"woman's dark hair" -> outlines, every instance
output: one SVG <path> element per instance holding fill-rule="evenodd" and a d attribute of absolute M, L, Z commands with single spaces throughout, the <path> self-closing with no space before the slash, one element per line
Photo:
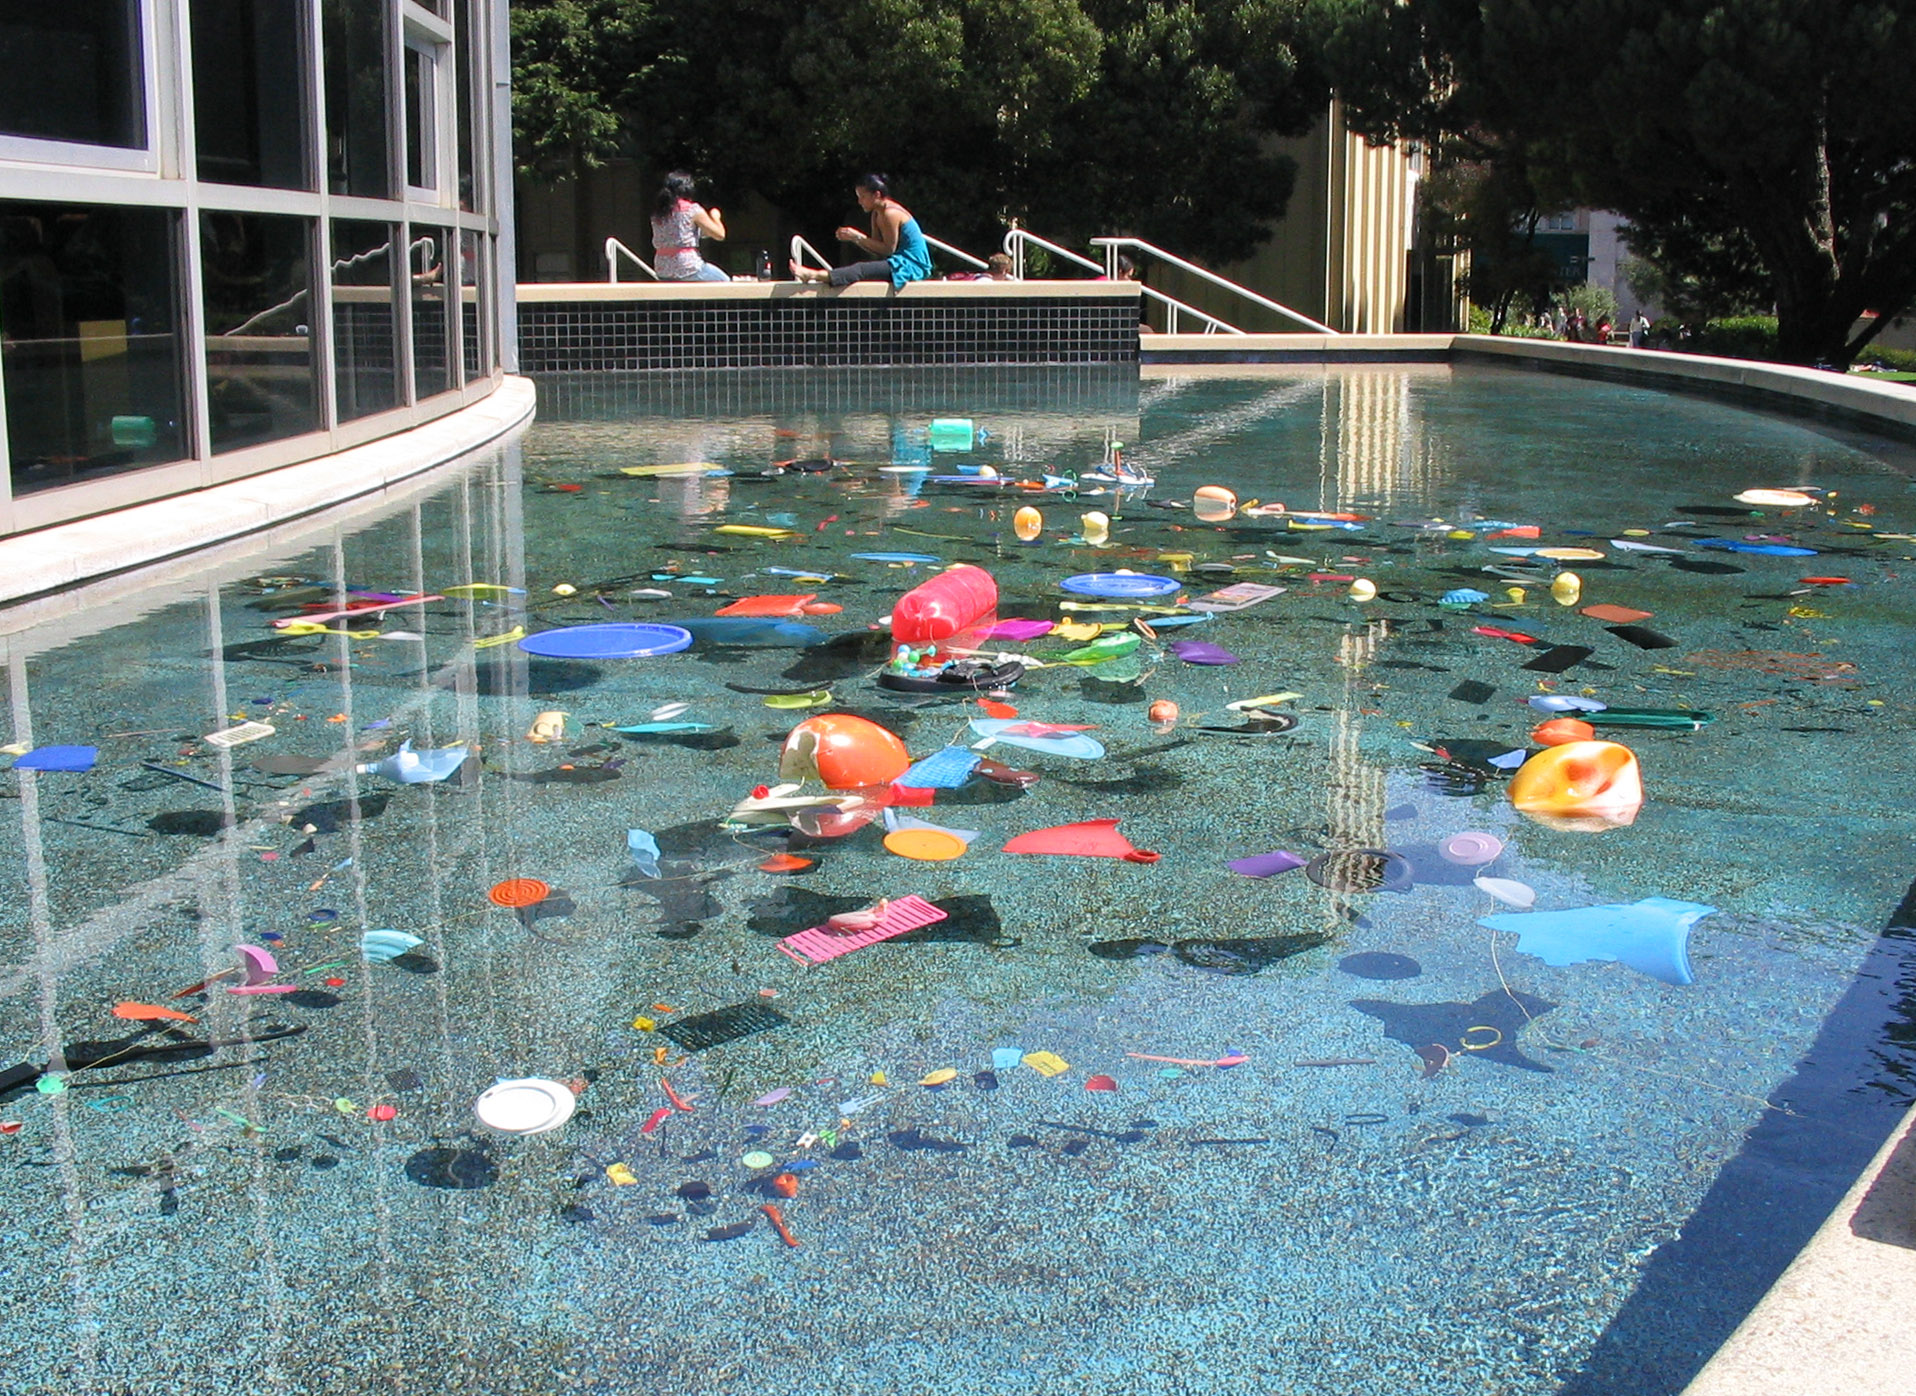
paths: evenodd
<path fill-rule="evenodd" d="M 860 177 L 854 187 L 880 196 L 887 196 L 889 179 L 887 175 L 876 173 L 869 173 Z"/>
<path fill-rule="evenodd" d="M 670 216 L 679 200 L 691 200 L 696 186 L 693 176 L 687 172 L 674 170 L 665 176 L 662 187 L 655 201 L 655 215 L 661 217 Z"/>

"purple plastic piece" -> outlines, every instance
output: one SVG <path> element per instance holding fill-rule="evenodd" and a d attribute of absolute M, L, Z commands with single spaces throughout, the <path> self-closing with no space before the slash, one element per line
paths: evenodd
<path fill-rule="evenodd" d="M 1173 641 L 1168 647 L 1177 658 L 1189 664 L 1214 666 L 1237 664 L 1239 660 L 1237 656 L 1209 642 L 1190 640 Z"/>
<path fill-rule="evenodd" d="M 987 638 L 1012 640 L 1021 642 L 1040 637 L 1054 629 L 1053 622 L 1034 619 L 1013 618 L 998 622 L 985 632 Z"/>
<path fill-rule="evenodd" d="M 240 945 L 235 948 L 243 963 L 246 984 L 250 986 L 264 983 L 279 973 L 279 968 L 274 957 L 264 949 L 248 945 Z"/>
<path fill-rule="evenodd" d="M 1278 850 L 1231 861 L 1226 865 L 1233 871 L 1241 875 L 1256 878 L 1266 878 L 1305 866 L 1305 860 L 1287 851 Z"/>

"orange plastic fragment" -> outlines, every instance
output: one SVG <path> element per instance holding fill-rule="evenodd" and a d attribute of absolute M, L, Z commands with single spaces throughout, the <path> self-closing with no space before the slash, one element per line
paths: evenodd
<path fill-rule="evenodd" d="M 115 1004 L 112 1010 L 114 1016 L 135 1021 L 152 1021 L 157 1020 L 196 1023 L 198 1019 L 190 1015 L 161 1006 L 129 1001 Z"/>
<path fill-rule="evenodd" d="M 1553 747 L 1577 741 L 1595 740 L 1595 728 L 1589 723 L 1573 718 L 1557 718 L 1542 723 L 1532 729 L 1531 737 L 1542 746 Z"/>
<path fill-rule="evenodd" d="M 1005 719 L 1018 717 L 1018 712 L 1016 708 L 1004 703 L 985 698 L 981 698 L 977 701 L 981 709 L 990 717 Z"/>
<path fill-rule="evenodd" d="M 758 869 L 770 873 L 794 872 L 813 866 L 814 860 L 787 853 L 779 853 L 773 855 L 758 865 Z"/>
<path fill-rule="evenodd" d="M 1605 622 L 1619 624 L 1628 624 L 1652 618 L 1653 613 L 1641 610 L 1605 603 L 1600 603 L 1581 608 L 1581 614 Z"/>
<path fill-rule="evenodd" d="M 765 595 L 737 599 L 714 613 L 718 616 L 775 617 L 795 616 L 806 612 L 807 604 L 815 601 L 816 593 Z M 842 608 L 833 606 L 834 611 Z"/>

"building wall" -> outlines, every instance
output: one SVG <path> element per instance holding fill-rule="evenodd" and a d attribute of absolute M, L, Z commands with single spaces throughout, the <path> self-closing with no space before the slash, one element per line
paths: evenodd
<path fill-rule="evenodd" d="M 508 89 L 503 0 L 89 0 L 83 5 L 7 6 L 0 124 L 0 534 L 19 532 L 257 473 L 406 429 L 491 393 L 512 353 L 509 203 Z"/>

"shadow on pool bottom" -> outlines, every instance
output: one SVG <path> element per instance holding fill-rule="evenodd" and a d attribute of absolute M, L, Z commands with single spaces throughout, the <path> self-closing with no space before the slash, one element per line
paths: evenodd
<path fill-rule="evenodd" d="M 1785 1108 L 1766 1110 L 1672 1242 L 1657 1250 L 1628 1299 L 1558 1396 L 1674 1396 L 1689 1384 L 1742 1323 L 1824 1222 L 1907 1113 L 1916 1079 L 1916 888 L 1914 882 L 1792 1076 L 1777 1087 L 1770 1100 Z"/>

